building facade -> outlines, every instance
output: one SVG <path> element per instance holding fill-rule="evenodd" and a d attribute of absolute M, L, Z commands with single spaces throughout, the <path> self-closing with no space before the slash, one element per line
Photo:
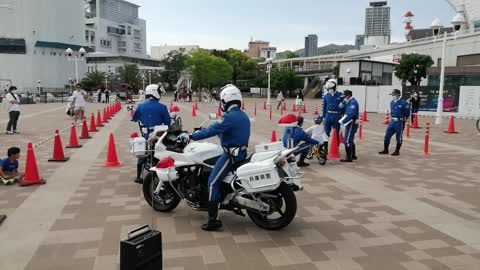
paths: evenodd
<path fill-rule="evenodd" d="M 305 37 L 305 57 L 310 57 L 315 56 L 317 55 L 318 41 L 318 36 L 315 34 L 311 34 Z"/>
<path fill-rule="evenodd" d="M 162 46 L 151 46 L 150 53 L 152 57 L 153 58 L 158 59 L 162 59 L 166 57 L 170 52 L 175 51 L 183 51 L 184 53 L 188 53 L 192 51 L 201 48 L 197 45 L 166 45 Z"/>
<path fill-rule="evenodd" d="M 147 55 L 146 46 L 146 21 L 139 18 L 138 13 L 139 6 L 123 0 L 88 0 L 85 9 L 85 42 L 92 51 L 115 54 L 130 55 L 135 55 L 143 57 Z"/>
<path fill-rule="evenodd" d="M 40 1 L 22 0 L 0 0 L 0 90 L 3 91 L 7 85 L 16 85 L 19 89 L 24 91 L 35 92 L 39 86 L 44 89 L 61 90 L 68 84 L 69 78 L 75 79 L 75 64 L 65 57 L 65 49 L 70 48 L 77 52 L 85 43 L 84 5 L 83 1 L 73 0 L 44 0 Z M 86 69 L 85 61 L 78 61 L 78 72 L 80 79 Z"/>
<path fill-rule="evenodd" d="M 387 6 L 387 1 L 378 1 L 370 3 L 370 7 L 366 9 L 365 24 L 365 41 L 366 45 L 375 46 L 388 45 L 390 42 L 391 33 L 390 12 L 390 8 L 391 7 Z"/>
<path fill-rule="evenodd" d="M 465 19 L 466 19 L 469 26 L 469 28 L 480 28 L 480 1 L 476 0 L 447 0 L 454 9 L 458 12 L 465 12 Z"/>
<path fill-rule="evenodd" d="M 245 51 L 246 55 L 254 59 L 260 59 L 261 57 L 261 52 L 262 48 L 266 48 L 270 47 L 270 43 L 266 41 L 255 40 L 257 41 L 250 41 L 248 50 Z"/>
<path fill-rule="evenodd" d="M 355 48 L 356 50 L 360 50 L 361 48 L 365 43 L 365 35 L 359 34 L 361 35 L 356 35 L 355 42 Z"/>

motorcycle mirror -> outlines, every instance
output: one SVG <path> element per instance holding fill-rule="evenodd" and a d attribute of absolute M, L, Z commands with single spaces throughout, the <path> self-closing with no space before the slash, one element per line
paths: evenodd
<path fill-rule="evenodd" d="M 209 115 L 209 119 L 212 120 L 217 120 L 218 117 L 216 113 L 210 113 Z"/>

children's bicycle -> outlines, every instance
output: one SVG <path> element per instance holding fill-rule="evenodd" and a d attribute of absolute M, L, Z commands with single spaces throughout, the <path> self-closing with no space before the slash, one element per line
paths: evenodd
<path fill-rule="evenodd" d="M 312 159 L 315 158 L 317 159 L 320 165 L 325 165 L 327 161 L 327 155 L 328 155 L 327 151 L 323 145 L 315 145 L 313 146 L 312 146 L 310 151 L 311 151 L 309 155 Z"/>

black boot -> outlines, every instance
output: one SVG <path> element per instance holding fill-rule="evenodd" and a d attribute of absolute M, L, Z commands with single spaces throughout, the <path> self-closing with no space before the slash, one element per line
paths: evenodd
<path fill-rule="evenodd" d="M 300 167 L 306 167 L 310 166 L 309 164 L 305 162 L 306 155 L 305 154 L 301 154 L 300 159 L 297 163 L 297 166 Z"/>
<path fill-rule="evenodd" d="M 137 176 L 135 180 L 134 181 L 134 182 L 139 184 L 143 184 L 143 180 L 141 176 L 142 176 L 143 168 L 143 164 L 137 164 Z"/>
<path fill-rule="evenodd" d="M 328 142 L 324 142 L 323 146 L 328 156 L 329 149 L 328 147 L 329 145 L 329 143 Z"/>
<path fill-rule="evenodd" d="M 356 146 L 354 143 L 351 148 L 352 154 L 352 160 L 356 160 L 358 159 L 356 155 Z"/>
<path fill-rule="evenodd" d="M 392 156 L 399 156 L 400 154 L 400 152 L 399 152 L 401 148 L 402 144 L 397 144 L 394 153 L 392 153 Z"/>
<path fill-rule="evenodd" d="M 389 154 L 389 148 L 388 150 L 389 146 L 389 143 L 386 143 L 385 141 L 384 146 L 384 150 L 378 153 L 384 155 Z"/>
<path fill-rule="evenodd" d="M 208 207 L 208 221 L 205 225 L 204 223 L 201 228 L 206 231 L 215 231 L 221 228 L 222 226 L 222 222 L 218 219 L 219 203 L 213 202 L 209 202 Z"/>
<path fill-rule="evenodd" d="M 346 158 L 345 159 L 341 159 L 340 162 L 346 162 L 350 163 L 353 162 L 352 157 L 352 147 L 349 147 L 345 146 L 346 156 Z"/>

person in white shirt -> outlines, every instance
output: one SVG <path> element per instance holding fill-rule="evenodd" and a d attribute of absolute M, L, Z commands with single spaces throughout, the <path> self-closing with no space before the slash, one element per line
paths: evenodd
<path fill-rule="evenodd" d="M 285 99 L 284 98 L 282 91 L 279 91 L 278 95 L 277 96 L 277 101 L 278 105 L 277 106 L 277 110 L 282 106 Z"/>
<path fill-rule="evenodd" d="M 323 123 L 323 119 L 321 115 L 319 115 L 314 118 L 314 122 L 315 124 L 306 130 L 305 131 L 307 134 L 311 136 L 311 138 L 321 143 L 321 147 L 327 147 L 329 139 L 328 135 L 325 132 Z M 311 154 L 307 155 L 307 159 L 311 159 Z"/>
<path fill-rule="evenodd" d="M 74 101 L 75 119 L 75 123 L 79 118 L 81 122 L 82 120 L 83 122 L 85 111 L 86 103 L 86 99 L 88 99 L 88 96 L 85 90 L 81 89 L 81 86 L 78 82 L 75 87 L 75 91 L 73 93 Z"/>
<path fill-rule="evenodd" d="M 7 105 L 7 111 L 9 115 L 9 121 L 7 125 L 6 132 L 7 135 L 17 134 L 17 125 L 20 114 L 20 100 L 18 96 L 13 92 L 18 89 L 14 86 L 10 86 L 8 92 L 5 97 Z"/>
<path fill-rule="evenodd" d="M 141 88 L 138 92 L 140 101 L 142 102 L 145 101 L 145 91 L 142 89 Z"/>

